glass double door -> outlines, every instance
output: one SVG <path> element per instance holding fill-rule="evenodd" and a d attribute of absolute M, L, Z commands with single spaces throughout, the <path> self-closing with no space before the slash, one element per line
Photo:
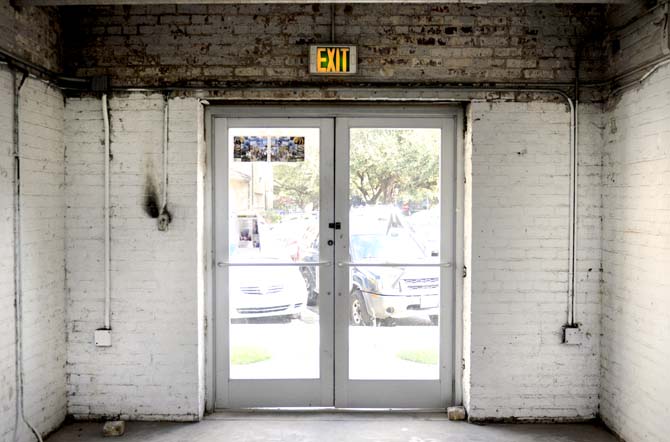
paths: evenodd
<path fill-rule="evenodd" d="M 454 119 L 449 117 L 392 115 L 380 117 L 366 114 L 352 117 L 306 118 L 259 117 L 214 118 L 214 184 L 216 343 L 216 408 L 283 407 L 391 408 L 444 408 L 452 403 L 454 374 L 453 345 L 454 161 Z"/>

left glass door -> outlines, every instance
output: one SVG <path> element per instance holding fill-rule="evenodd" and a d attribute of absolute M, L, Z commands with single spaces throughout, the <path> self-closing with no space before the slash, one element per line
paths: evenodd
<path fill-rule="evenodd" d="M 328 225 L 333 219 L 334 119 L 244 118 L 215 119 L 214 164 L 215 195 L 216 294 L 217 326 L 216 371 L 216 406 L 220 408 L 332 406 L 333 402 L 333 260 L 333 230 Z"/>

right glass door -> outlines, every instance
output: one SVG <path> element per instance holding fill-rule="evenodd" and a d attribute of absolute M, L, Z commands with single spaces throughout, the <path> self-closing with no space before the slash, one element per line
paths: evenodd
<path fill-rule="evenodd" d="M 335 406 L 349 408 L 444 408 L 451 403 L 453 392 L 454 279 L 452 266 L 454 251 L 455 181 L 454 120 L 441 118 L 389 118 L 338 118 L 336 122 L 335 219 L 341 223 L 336 231 L 335 306 Z"/>

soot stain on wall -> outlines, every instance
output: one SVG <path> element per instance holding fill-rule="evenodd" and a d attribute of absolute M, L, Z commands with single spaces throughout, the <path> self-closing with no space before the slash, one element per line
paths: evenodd
<path fill-rule="evenodd" d="M 155 181 L 152 174 L 147 173 L 145 182 L 144 203 L 144 210 L 147 215 L 152 218 L 158 218 L 159 214 L 159 205 L 157 189 Z"/>

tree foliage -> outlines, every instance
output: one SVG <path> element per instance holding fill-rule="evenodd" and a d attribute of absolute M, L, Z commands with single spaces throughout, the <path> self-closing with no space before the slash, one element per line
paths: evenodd
<path fill-rule="evenodd" d="M 351 198 L 354 203 L 375 204 L 396 204 L 404 202 L 422 203 L 426 200 L 434 204 L 438 198 L 440 135 L 439 129 L 416 129 L 366 128 L 351 130 L 350 151 L 350 186 Z M 307 156 L 304 162 L 296 163 L 273 163 L 275 208 L 292 211 L 305 209 L 311 204 L 313 208 L 319 208 L 319 181 L 318 156 L 313 152 L 306 151 Z"/>
<path fill-rule="evenodd" d="M 274 208 L 289 211 L 302 211 L 307 209 L 310 205 L 315 209 L 319 207 L 319 182 L 318 155 L 314 152 L 307 151 L 305 161 L 292 163 L 273 163 L 274 195 Z"/>
<path fill-rule="evenodd" d="M 435 201 L 438 196 L 439 162 L 439 130 L 431 129 L 355 129 L 351 130 L 350 153 L 350 187 L 353 201 L 357 199 L 366 204 L 395 204 L 401 202 L 420 202 L 426 200 Z"/>

